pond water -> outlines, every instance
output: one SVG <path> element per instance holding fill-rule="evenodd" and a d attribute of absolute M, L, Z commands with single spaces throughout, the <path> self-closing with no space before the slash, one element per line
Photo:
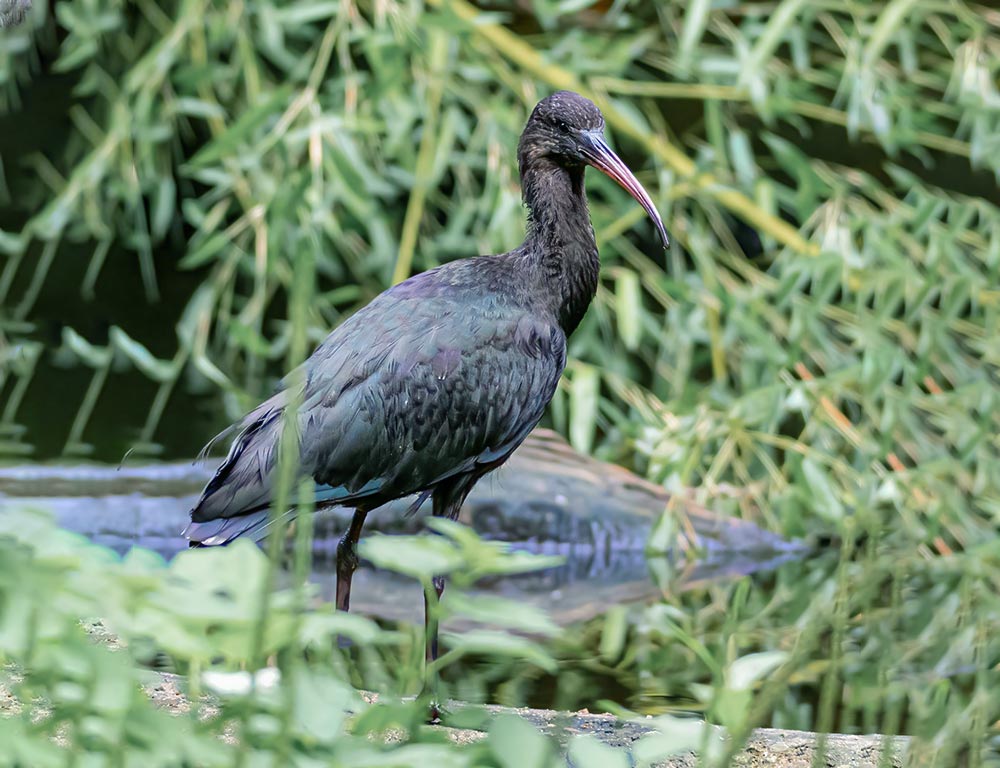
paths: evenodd
<path fill-rule="evenodd" d="M 650 576 L 650 565 L 644 552 L 649 531 L 664 503 L 662 492 L 623 471 L 580 456 L 557 444 L 535 442 L 536 456 L 522 456 L 513 467 L 486 481 L 471 494 L 462 519 L 486 538 L 506 540 L 518 549 L 565 556 L 564 565 L 540 572 L 493 580 L 478 586 L 484 592 L 499 594 L 542 607 L 561 625 L 593 618 L 611 606 L 647 600 L 661 592 Z M 154 550 L 168 559 L 187 548 L 181 533 L 197 495 L 211 473 L 211 467 L 176 463 L 117 468 L 104 465 L 25 465 L 0 468 L 0 511 L 27 506 L 49 509 L 61 526 L 122 553 L 135 545 Z M 739 521 L 723 521 L 699 510 L 693 526 L 702 534 L 698 555 L 678 553 L 670 557 L 674 589 L 689 589 L 709 583 L 767 570 L 803 555 L 804 548 Z M 363 564 L 355 579 L 351 609 L 385 619 L 415 621 L 423 619 L 420 587 L 416 582 Z M 312 578 L 324 600 L 333 600 L 335 547 L 351 513 L 346 509 L 320 512 L 316 518 Z M 401 514 L 409 502 L 405 499 L 369 515 L 365 531 L 414 532 L 421 530 L 423 513 L 410 517 Z"/>

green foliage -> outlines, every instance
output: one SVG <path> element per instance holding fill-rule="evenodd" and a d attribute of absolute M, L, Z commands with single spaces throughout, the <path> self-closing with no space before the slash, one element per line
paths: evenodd
<path fill-rule="evenodd" d="M 420 726 L 426 717 L 426 696 L 408 702 L 399 695 L 421 693 L 422 637 L 385 628 L 363 617 L 334 612 L 329 605 L 318 604 L 303 585 L 267 593 L 268 617 L 263 623 L 257 606 L 261 590 L 268 590 L 270 565 L 264 553 L 250 542 L 215 550 L 192 550 L 169 562 L 138 548 L 122 558 L 55 527 L 48 517 L 36 512 L 8 513 L 0 518 L 0 661 L 5 671 L 0 684 L 10 695 L 0 712 L 1 766 L 65 765 L 65 749 L 124 765 L 232 765 L 234 761 L 278 760 L 282 764 L 422 765 L 431 760 L 446 766 L 505 765 L 519 752 L 513 741 L 531 732 L 536 765 L 551 765 L 555 750 L 531 725 L 499 721 L 488 741 L 459 748 Z M 465 654 L 486 654 L 496 661 L 511 658 L 552 669 L 552 659 L 540 644 L 503 628 L 530 629 L 535 636 L 555 634 L 555 628 L 523 606 L 499 599 L 476 605 L 462 595 L 463 577 L 454 579 L 455 598 L 442 604 L 444 617 L 452 610 L 495 627 L 451 636 L 437 669 L 444 672 Z M 399 570 L 428 580 L 444 551 L 462 574 L 494 575 L 550 565 L 550 558 L 504 553 L 466 531 L 451 537 L 394 537 L 369 546 L 390 558 L 405 555 L 411 560 Z M 188 676 L 186 689 L 194 704 L 188 716 L 156 709 L 139 687 L 152 681 L 146 667 L 160 654 Z M 80 623 L 98 615 L 122 648 L 114 651 L 88 637 Z M 382 692 L 375 704 L 360 696 L 355 685 Z M 277 666 L 258 668 L 254 653 L 277 659 Z M 351 640 L 354 652 L 338 648 L 339 639 Z M 215 695 L 211 703 L 200 700 L 203 690 Z M 379 738 L 389 729 L 396 733 L 393 739 Z"/>
<path fill-rule="evenodd" d="M 188 416 L 172 396 L 178 387 L 222 390 L 234 417 L 254 401 L 288 362 L 294 264 L 308 253 L 315 290 L 305 311 L 311 343 L 393 280 L 455 257 L 510 248 L 523 230 L 512 151 L 529 107 L 550 87 L 576 86 L 600 100 L 612 131 L 653 189 L 679 244 L 665 268 L 639 251 L 634 230 L 653 243 L 640 210 L 598 174 L 589 180 L 606 273 L 596 307 L 572 343 L 570 422 L 561 424 L 577 445 L 649 463 L 651 476 L 710 487 L 729 476 L 798 478 L 805 469 L 783 461 L 775 441 L 831 445 L 831 454 L 909 449 L 908 466 L 924 465 L 963 434 L 957 453 L 967 462 L 990 445 L 985 433 L 962 424 L 971 407 L 989 413 L 993 395 L 981 363 L 997 364 L 987 330 L 996 319 L 999 253 L 996 206 L 967 193 L 969 176 L 929 172 L 944 188 L 901 168 L 935 167 L 952 157 L 998 174 L 995 18 L 955 4 L 782 2 L 779 13 L 750 5 L 736 13 L 709 3 L 617 3 L 604 15 L 577 3 L 536 3 L 518 26 L 540 29 L 520 40 L 495 22 L 461 2 L 414 4 L 176 2 L 171 4 L 61 3 L 53 19 L 40 4 L 24 26 L 6 31 L 0 49 L 0 84 L 13 118 L 37 71 L 37 50 L 76 80 L 65 148 L 21 157 L 5 152 L 8 175 L 21 176 L 25 162 L 38 170 L 13 204 L 22 217 L 0 239 L 7 260 L 0 281 L 9 351 L 1 363 L 14 394 L 1 416 L 9 453 L 31 450 L 16 418 L 40 351 L 31 334 L 34 305 L 79 242 L 94 253 L 81 288 L 86 299 L 100 285 L 110 247 L 133 251 L 150 302 L 177 270 L 198 270 L 201 286 L 179 312 L 174 350 L 161 358 L 124 326 L 107 338 L 85 338 L 93 351 L 116 349 L 114 366 L 68 342 L 62 359 L 96 372 L 63 443 L 69 453 L 87 453 L 94 409 L 111 375 L 156 383 L 136 448 L 152 453 L 164 415 Z M 742 425 L 722 454 L 738 461 L 663 460 L 678 431 L 691 435 L 692 419 L 712 433 Z M 756 228 L 765 254 L 747 262 L 734 236 L 734 215 Z M 865 420 L 852 432 L 813 412 L 829 389 L 831 404 Z M 812 132 L 878 148 L 859 167 Z M 813 422 L 806 440 L 787 425 L 800 419 Z M 722 439 L 707 442 L 703 456 L 718 455 Z M 55 26 L 68 34 L 52 49 Z M 604 368 L 598 382 L 583 364 Z M 813 378 L 800 383 L 797 363 Z"/>

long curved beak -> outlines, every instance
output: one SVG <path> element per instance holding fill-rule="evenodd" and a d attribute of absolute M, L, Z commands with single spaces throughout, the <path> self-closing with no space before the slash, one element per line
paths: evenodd
<path fill-rule="evenodd" d="M 602 134 L 595 132 L 585 132 L 580 134 L 582 153 L 586 162 L 614 180 L 635 198 L 648 214 L 656 226 L 665 248 L 669 248 L 669 240 L 660 216 L 647 192 L 620 158 L 608 146 Z"/>

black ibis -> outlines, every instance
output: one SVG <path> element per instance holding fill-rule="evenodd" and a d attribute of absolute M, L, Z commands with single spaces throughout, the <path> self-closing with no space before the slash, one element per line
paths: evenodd
<path fill-rule="evenodd" d="M 603 139 L 604 118 L 591 100 L 563 90 L 539 101 L 527 122 L 518 145 L 518 164 L 529 225 L 523 244 L 511 252 L 454 261 L 412 277 L 382 293 L 334 330 L 305 362 L 300 391 L 282 390 L 255 409 L 234 427 L 239 429 L 228 455 L 202 493 L 184 533 L 193 546 L 222 545 L 243 534 L 261 538 L 267 526 L 284 409 L 295 400 L 301 476 L 315 479 L 316 508 L 340 505 L 355 509 L 352 522 L 337 547 L 337 608 L 349 609 L 352 575 L 358 563 L 356 547 L 367 513 L 391 500 L 419 493 L 417 504 L 431 496 L 434 515 L 454 519 L 477 480 L 504 463 L 541 418 L 566 364 L 567 338 L 579 324 L 595 294 L 599 275 L 599 258 L 584 188 L 585 166 L 594 166 L 624 187 L 647 211 L 667 248 L 667 235 L 650 196 Z M 428 661 L 437 657 L 437 634 L 428 614 Z M 432 581 L 439 599 L 445 582 L 439 576 Z"/>

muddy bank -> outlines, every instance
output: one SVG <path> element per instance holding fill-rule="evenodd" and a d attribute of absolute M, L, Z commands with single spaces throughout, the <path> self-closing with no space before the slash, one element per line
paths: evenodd
<path fill-rule="evenodd" d="M 907 737 L 888 738 L 878 735 L 829 734 L 821 746 L 819 735 L 809 732 L 762 728 L 756 729 L 730 765 L 740 768 L 812 768 L 816 765 L 841 768 L 902 768 L 911 742 Z M 492 718 L 503 715 L 517 715 L 564 746 L 575 735 L 590 735 L 611 746 L 628 751 L 631 765 L 650 752 L 659 733 L 653 720 L 624 721 L 611 715 L 467 704 L 453 700 L 447 706 L 453 714 L 468 708 L 483 714 L 486 727 Z M 175 715 L 190 713 L 191 703 L 185 694 L 186 680 L 178 675 L 150 672 L 150 680 L 142 687 L 155 705 Z M 443 732 L 456 743 L 469 743 L 487 737 L 485 730 L 443 726 L 425 726 Z M 652 763 L 653 768 L 695 768 L 700 764 L 695 753 L 683 753 Z M 0 717 L 21 714 L 20 703 L 0 684 Z M 199 707 L 200 716 L 207 719 L 218 715 L 219 709 L 213 698 L 205 696 Z M 231 723 L 219 734 L 222 740 L 231 744 L 238 743 L 238 732 Z M 48 711 L 43 702 L 35 702 L 30 713 L 33 719 L 46 717 Z M 371 704 L 379 699 L 378 694 L 363 693 L 363 698 Z M 390 732 L 385 735 L 390 741 L 403 735 Z M 55 740 L 66 744 L 64 733 Z M 887 748 L 891 754 L 882 756 Z"/>
<path fill-rule="evenodd" d="M 829 734 L 821 747 L 816 733 L 762 728 L 755 731 L 731 764 L 740 768 L 812 768 L 816 765 L 840 768 L 901 768 L 910 740 L 906 737 L 887 738 L 879 735 L 859 735 Z M 515 715 L 525 719 L 545 734 L 564 744 L 574 735 L 592 735 L 608 745 L 629 750 L 632 761 L 650 747 L 650 741 L 659 733 L 651 722 L 621 720 L 611 715 L 493 706 L 475 706 L 453 701 L 448 706 L 453 713 L 469 707 L 486 713 L 488 719 L 503 715 Z M 189 712 L 190 705 L 183 692 L 184 678 L 161 673 L 158 680 L 145 686 L 146 692 L 158 706 L 179 714 Z M 444 731 L 454 742 L 465 743 L 485 738 L 485 731 L 443 726 L 428 726 Z M 653 763 L 658 768 L 694 768 L 699 764 L 696 754 L 686 753 Z M 215 712 L 209 699 L 201 712 L 208 717 Z M 230 731 L 222 736 L 228 741 L 235 741 L 234 732 Z M 378 694 L 365 694 L 366 701 L 375 702 Z M 889 759 L 882 763 L 884 749 L 890 749 Z"/>

